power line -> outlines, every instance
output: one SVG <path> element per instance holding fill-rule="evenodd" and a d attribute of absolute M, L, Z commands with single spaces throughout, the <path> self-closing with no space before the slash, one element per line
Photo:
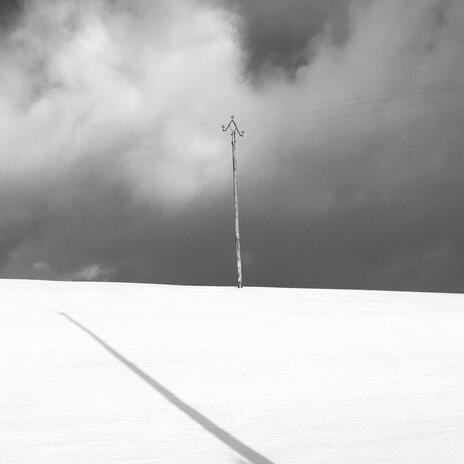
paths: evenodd
<path fill-rule="evenodd" d="M 422 102 L 408 105 L 391 107 L 387 108 L 372 110 L 365 111 L 356 113 L 352 113 L 340 115 L 332 115 L 324 117 L 307 119 L 294 122 L 289 121 L 284 125 L 292 126 L 301 125 L 305 124 L 309 122 L 315 122 L 327 120 L 348 118 L 353 117 L 357 117 L 372 114 L 380 113 L 384 113 L 397 110 L 408 109 L 421 106 L 435 104 L 439 101 L 433 101 L 431 102 Z M 257 127 L 251 127 L 247 132 L 253 132 L 261 130 L 278 128 L 284 124 L 273 124 L 273 125 Z"/>
<path fill-rule="evenodd" d="M 309 107 L 316 107 L 315 111 L 323 111 L 331 109 L 336 109 L 340 107 L 338 104 L 345 103 L 352 106 L 367 104 L 379 101 L 387 101 L 402 98 L 425 95 L 430 93 L 443 92 L 457 89 L 464 86 L 464 81 L 459 81 L 443 86 L 433 85 L 406 90 L 396 93 L 375 94 L 359 96 L 360 97 L 338 99 L 332 100 L 307 102 L 302 104 L 276 108 L 277 107 L 264 109 L 258 111 L 242 112 L 243 115 L 252 114 L 267 114 L 275 112 L 284 112 L 284 114 L 288 114 L 288 110 L 297 109 L 303 109 Z"/>
<path fill-rule="evenodd" d="M 445 93 L 455 90 L 464 86 L 464 81 L 444 86 L 429 86 L 394 94 L 385 94 L 366 99 L 342 99 L 316 103 L 321 107 L 299 112 L 298 109 L 303 109 L 314 104 L 295 105 L 292 112 L 283 112 L 267 118 L 263 112 L 245 112 L 241 114 L 260 114 L 260 117 L 244 120 L 250 124 L 271 120 L 277 122 L 268 126 L 251 127 L 248 131 L 253 132 L 285 126 L 300 125 L 310 122 L 361 116 L 365 115 L 400 110 L 428 104 L 431 102 L 421 102 L 414 104 L 357 112 L 351 112 L 347 114 L 326 115 L 319 118 L 312 118 L 295 121 L 287 120 L 293 117 L 302 117 L 327 113 L 328 111 L 349 108 L 355 108 L 367 105 L 372 105 L 434 94 Z M 113 149 L 126 153 L 152 147 L 158 143 L 163 145 L 163 149 L 175 147 L 178 141 L 193 137 L 199 129 L 213 127 L 217 123 L 206 121 L 179 131 L 169 131 L 158 129 L 144 133 L 140 139 Z M 105 148 L 92 153 L 102 153 L 111 150 L 111 148 Z M 277 121 L 286 118 L 285 123 L 281 124 Z M 329 105 L 337 102 L 346 104 Z M 211 134 L 207 138 L 211 141 Z M 184 146 L 191 145 L 187 142 Z"/>
<path fill-rule="evenodd" d="M 261 117 L 245 120 L 246 123 L 251 123 L 268 119 L 277 119 L 308 114 L 316 114 L 326 112 L 331 110 L 349 108 L 379 103 L 385 103 L 396 100 L 452 91 L 464 86 L 464 81 L 445 86 L 430 86 L 421 88 L 414 91 L 408 91 L 396 94 L 385 95 L 380 95 L 373 99 L 355 100 L 352 99 L 338 100 L 339 103 L 345 101 L 348 103 L 341 105 L 327 105 L 321 108 L 316 108 L 306 111 L 299 111 L 287 112 L 267 118 L 261 113 Z M 160 133 L 158 137 L 152 138 L 148 138 L 148 140 L 159 140 L 164 138 L 168 139 L 172 137 L 179 138 L 185 138 L 193 135 L 198 128 L 213 126 L 214 123 L 205 122 L 179 132 L 169 133 Z M 309 104 L 295 106 L 292 108 L 305 108 L 311 105 Z M 363 112 L 358 114 L 369 114 L 370 110 L 368 113 Z M 241 114 L 247 114 L 246 112 Z M 259 114 L 259 112 L 254 113 Z"/>

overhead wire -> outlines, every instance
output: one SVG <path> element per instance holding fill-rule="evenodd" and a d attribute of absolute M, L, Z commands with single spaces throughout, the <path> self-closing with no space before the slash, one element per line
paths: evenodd
<path fill-rule="evenodd" d="M 280 115 L 272 116 L 271 119 L 287 118 L 295 116 L 310 114 L 316 114 L 333 110 L 357 107 L 359 106 L 372 105 L 380 103 L 386 103 L 400 99 L 416 97 L 455 90 L 464 86 L 464 81 L 462 82 L 455 82 L 454 84 L 445 86 L 430 86 L 421 88 L 414 91 L 408 91 L 395 94 L 391 94 L 387 96 L 383 95 L 370 99 L 359 100 L 347 99 L 338 101 L 345 101 L 348 103 L 341 105 L 331 105 L 327 104 L 322 108 L 316 108 L 306 111 L 298 111 L 284 112 Z M 198 128 L 211 126 L 212 127 L 218 125 L 213 122 L 205 122 L 177 133 L 167 133 L 163 134 L 158 138 L 171 138 L 169 137 L 184 138 L 193 134 Z M 242 125 L 243 124 L 266 120 L 266 115 L 261 114 L 259 118 L 241 120 Z M 304 108 L 309 105 L 300 105 L 293 108 Z M 370 111 L 366 112 L 361 112 L 356 114 L 369 114 Z M 335 117 L 341 116 L 337 114 Z"/>
<path fill-rule="evenodd" d="M 244 112 L 239 114 L 256 114 L 260 117 L 241 120 L 241 124 L 251 124 L 251 127 L 246 128 L 245 133 L 252 133 L 285 126 L 297 126 L 313 122 L 362 116 L 372 114 L 402 110 L 435 103 L 423 101 L 400 106 L 389 106 L 381 108 L 375 108 L 364 111 L 353 111 L 342 114 L 326 114 L 331 111 L 363 107 L 370 105 L 376 105 L 435 94 L 446 93 L 464 87 L 464 81 L 460 81 L 444 86 L 429 86 L 401 92 L 394 94 L 370 95 L 375 98 L 353 99 L 342 99 L 316 103 L 308 103 L 301 105 L 294 105 L 292 111 L 283 111 L 273 116 L 266 116 L 269 111 L 263 112 Z M 167 131 L 163 129 L 157 129 L 146 132 L 139 139 L 127 144 L 122 144 L 114 149 L 121 153 L 128 153 L 153 147 L 157 144 L 161 144 L 164 150 L 178 148 L 178 142 L 190 137 L 194 138 L 199 129 L 218 126 L 217 122 L 211 120 L 202 122 L 193 126 L 177 131 Z M 270 121 L 271 125 L 257 126 L 253 127 L 253 123 Z M 302 111 L 306 108 L 313 105 L 320 107 Z M 323 115 L 325 116 L 308 118 L 307 115 Z M 105 152 L 111 148 L 105 148 L 97 152 Z M 181 146 L 190 146 L 189 141 Z M 223 135 L 218 132 L 218 139 Z M 211 134 L 207 138 L 211 140 Z M 285 119 L 282 123 L 278 121 Z"/>
<path fill-rule="evenodd" d="M 332 99 L 333 100 L 307 101 L 302 104 L 292 104 L 291 108 L 289 106 L 269 108 L 264 108 L 258 111 L 240 112 L 241 116 L 251 114 L 258 114 L 280 112 L 287 112 L 295 109 L 313 107 L 317 110 L 335 109 L 340 107 L 340 103 L 351 105 L 366 104 L 378 101 L 384 101 L 406 97 L 418 96 L 429 93 L 444 92 L 457 89 L 464 86 L 464 81 L 457 81 L 442 85 L 433 85 L 413 88 L 408 90 L 402 90 L 401 92 L 391 93 L 365 95 L 352 98 Z"/>

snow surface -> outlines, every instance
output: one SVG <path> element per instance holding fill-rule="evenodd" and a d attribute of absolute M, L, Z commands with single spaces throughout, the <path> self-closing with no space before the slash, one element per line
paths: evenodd
<path fill-rule="evenodd" d="M 317 290 L 208 288 L 104 283 L 76 283 L 0 280 L 0 463 L 5 464 L 99 464 L 242 463 L 249 462 L 182 412 L 61 313 L 65 312 L 193 408 L 275 464 L 387 464 L 464 463 L 464 295 L 453 295 Z"/>

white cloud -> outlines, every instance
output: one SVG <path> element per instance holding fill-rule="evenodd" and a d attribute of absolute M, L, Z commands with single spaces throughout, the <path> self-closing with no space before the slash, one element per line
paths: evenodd
<path fill-rule="evenodd" d="M 35 231 L 20 237 L 9 265 L 16 272 L 57 253 L 62 266 L 45 259 L 60 276 L 70 267 L 74 273 L 100 278 L 107 266 L 91 264 L 94 249 L 86 245 L 85 267 L 72 251 L 74 244 L 59 237 L 71 227 L 63 217 L 90 217 L 94 220 L 72 222 L 86 233 L 76 233 L 76 240 L 103 246 L 109 233 L 130 237 L 137 225 L 119 218 L 111 188 L 122 186 L 130 195 L 134 208 L 154 207 L 178 212 L 230 190 L 230 149 L 227 136 L 219 130 L 233 111 L 247 134 L 238 147 L 242 192 L 251 210 L 261 210 L 266 204 L 299 217 L 365 203 L 376 197 L 386 199 L 423 178 L 445 172 L 444 161 L 458 147 L 463 113 L 463 91 L 419 92 L 423 89 L 464 81 L 464 2 L 456 0 L 359 0 L 352 2 L 350 39 L 341 46 L 332 44 L 325 34 L 312 43 L 311 65 L 300 68 L 294 82 L 276 71 L 259 87 L 253 87 L 242 74 L 245 56 L 238 39 L 237 17 L 206 2 L 134 0 L 130 2 L 30 0 L 16 29 L 0 44 L 0 227 Z M 318 176 L 317 166 L 322 160 L 332 168 Z M 345 178 L 351 160 L 355 160 L 354 179 Z M 111 216 L 110 225 L 98 223 L 98 215 Z M 381 98 L 404 93 L 402 99 Z M 102 198 L 112 204 L 94 204 Z"/>
<path fill-rule="evenodd" d="M 112 270 L 102 267 L 97 264 L 94 264 L 87 266 L 77 272 L 72 274 L 68 276 L 70 280 L 83 280 L 88 281 L 103 280 L 107 280 L 115 273 Z"/>

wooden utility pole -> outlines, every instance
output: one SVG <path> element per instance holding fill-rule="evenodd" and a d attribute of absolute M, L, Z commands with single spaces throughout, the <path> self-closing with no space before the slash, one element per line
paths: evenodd
<path fill-rule="evenodd" d="M 242 271 L 241 256 L 240 241 L 239 218 L 238 195 L 238 179 L 236 153 L 236 134 L 243 138 L 244 132 L 240 131 L 234 119 L 234 116 L 231 116 L 231 119 L 227 126 L 223 125 L 222 128 L 223 132 L 230 130 L 231 137 L 232 155 L 233 181 L 234 207 L 235 229 L 235 243 L 237 267 L 237 285 L 239 289 L 243 287 Z"/>

